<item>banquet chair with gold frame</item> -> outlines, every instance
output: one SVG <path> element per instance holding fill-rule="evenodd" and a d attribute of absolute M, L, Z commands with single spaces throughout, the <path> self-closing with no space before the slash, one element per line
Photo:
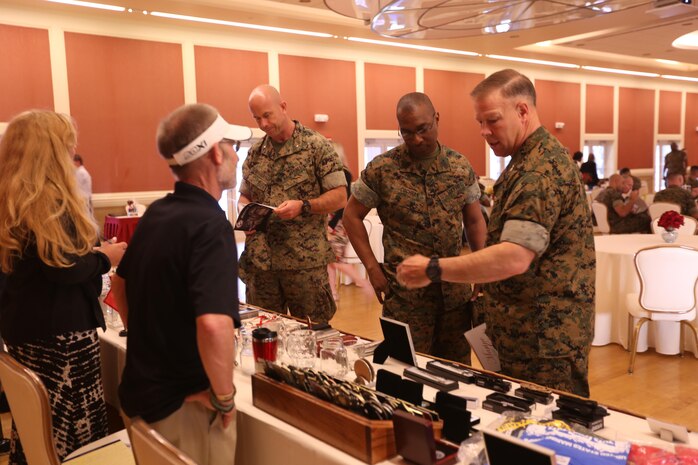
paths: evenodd
<path fill-rule="evenodd" d="M 628 372 L 633 373 L 639 334 L 643 325 L 650 321 L 671 321 L 680 323 L 679 353 L 683 356 L 683 327 L 688 327 L 692 332 L 698 345 L 698 332 L 691 322 L 696 318 L 696 286 L 698 282 L 698 249 L 685 246 L 658 246 L 639 250 L 635 255 L 635 265 L 640 281 L 640 293 L 631 293 L 626 296 L 626 302 L 630 317 L 628 321 L 630 360 Z M 638 320 L 631 334 L 632 322 L 637 318 Z"/>
<path fill-rule="evenodd" d="M 196 465 L 196 463 L 184 453 L 169 442 L 161 435 L 140 418 L 135 418 L 132 422 L 129 431 L 133 450 L 137 465 Z"/>
<path fill-rule="evenodd" d="M 0 379 L 6 393 L 12 417 L 18 433 L 28 465 L 60 465 L 61 462 L 56 451 L 52 429 L 52 414 L 47 390 L 38 375 L 5 352 L 0 352 Z M 90 444 L 84 447 L 89 454 Z M 116 433 L 110 437 L 116 437 L 120 433 Z M 94 442 L 95 449 L 100 447 Z"/>
<path fill-rule="evenodd" d="M 596 217 L 597 227 L 595 228 L 595 232 L 599 232 L 603 234 L 610 234 L 610 226 L 608 220 L 608 210 L 605 204 L 597 201 L 593 201 L 591 206 L 595 219 Z"/>
<path fill-rule="evenodd" d="M 680 206 L 672 203 L 664 202 L 653 202 L 648 207 L 648 212 L 652 220 L 661 216 L 664 212 L 672 210 L 680 213 Z"/>

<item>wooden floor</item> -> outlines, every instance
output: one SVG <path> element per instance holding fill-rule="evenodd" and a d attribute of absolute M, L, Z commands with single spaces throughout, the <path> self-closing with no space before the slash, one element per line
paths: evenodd
<path fill-rule="evenodd" d="M 605 405 L 670 422 L 685 425 L 693 431 L 698 431 L 698 360 L 688 353 L 683 357 L 658 355 L 651 350 L 637 356 L 634 375 L 627 375 L 629 355 L 621 346 L 612 344 L 604 347 L 593 347 L 591 351 L 590 378 L 591 397 Z M 353 285 L 341 285 L 339 293 L 338 310 L 330 324 L 337 329 L 372 339 L 382 339 L 378 318 L 381 308 L 374 296 L 369 296 Z M 0 414 L 4 436 L 9 437 L 11 419 L 10 414 Z M 0 456 L 0 465 L 8 464 L 7 455 Z"/>

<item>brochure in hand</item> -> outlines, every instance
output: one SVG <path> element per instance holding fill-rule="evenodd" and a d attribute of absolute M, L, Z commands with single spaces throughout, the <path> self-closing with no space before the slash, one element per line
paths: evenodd
<path fill-rule="evenodd" d="M 269 219 L 275 208 L 271 206 L 253 202 L 244 206 L 244 207 L 240 212 L 234 227 L 235 230 L 248 231 L 254 231 L 265 232 Z"/>

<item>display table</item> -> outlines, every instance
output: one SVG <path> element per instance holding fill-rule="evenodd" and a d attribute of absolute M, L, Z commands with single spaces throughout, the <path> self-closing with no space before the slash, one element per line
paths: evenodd
<path fill-rule="evenodd" d="M 236 465 L 247 465 L 283 463 L 289 465 L 360 464 L 364 463 L 253 406 L 251 379 L 253 364 L 251 357 L 243 357 L 242 366 L 236 368 L 235 375 L 238 437 Z M 125 338 L 118 336 L 118 332 L 110 328 L 106 333 L 100 332 L 105 394 L 107 400 L 112 406 L 117 399 L 118 382 L 125 358 L 126 343 Z M 605 418 L 605 428 L 596 433 L 613 440 L 633 440 L 638 442 L 668 445 L 651 432 L 645 419 L 609 409 L 610 415 Z M 481 402 L 491 391 L 476 386 L 460 383 L 459 389 L 452 393 L 478 397 Z M 498 414 L 478 408 L 472 412 L 481 418 L 481 425 L 486 426 L 498 418 Z M 387 363 L 376 368 L 385 368 L 401 374 L 405 365 L 389 359 Z M 554 407 L 536 404 L 534 415 L 544 416 Z M 436 389 L 425 386 L 424 393 L 426 399 L 434 400 Z M 689 444 L 698 447 L 698 433 L 690 433 Z M 400 456 L 380 463 L 405 464 Z M 423 368 L 426 364 L 427 358 L 419 356 L 417 361 Z M 515 382 L 513 388 L 519 386 Z"/>
<path fill-rule="evenodd" d="M 616 342 L 628 349 L 628 323 L 629 315 L 626 303 L 626 294 L 640 292 L 640 283 L 634 264 L 635 253 L 643 248 L 666 245 L 659 234 L 630 234 L 628 235 L 611 235 L 595 236 L 596 262 L 596 299 L 595 307 L 596 315 L 593 345 L 598 346 Z M 665 354 L 678 354 L 680 324 L 673 322 L 651 322 L 644 325 L 639 337 L 637 351 L 641 352 L 646 351 L 648 347 L 655 347 L 657 352 Z M 676 244 L 698 248 L 698 236 L 679 235 Z M 693 334 L 684 329 L 685 348 L 694 353 L 698 354 Z"/>
<path fill-rule="evenodd" d="M 139 221 L 140 217 L 136 216 L 106 216 L 103 231 L 103 236 L 108 240 L 116 237 L 116 242 L 129 242 L 134 232 Z"/>

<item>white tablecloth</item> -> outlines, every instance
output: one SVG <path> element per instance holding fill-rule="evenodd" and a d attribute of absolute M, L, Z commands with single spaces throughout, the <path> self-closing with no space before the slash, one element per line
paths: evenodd
<path fill-rule="evenodd" d="M 348 464 L 359 465 L 364 463 L 349 455 L 313 437 L 257 408 L 253 404 L 250 373 L 253 369 L 252 357 L 243 357 L 243 365 L 237 369 L 235 374 L 238 437 L 236 465 L 278 464 L 293 465 L 319 465 Z M 100 334 L 103 368 L 103 372 L 112 375 L 104 377 L 105 397 L 110 404 L 116 400 L 117 382 L 122 369 L 126 347 L 125 338 L 121 338 L 115 330 L 109 328 L 105 334 Z M 610 415 L 604 419 L 606 427 L 597 434 L 612 440 L 621 439 L 668 445 L 651 432 L 645 420 L 625 413 L 609 410 Z M 491 391 L 476 386 L 460 383 L 460 388 L 452 393 L 477 397 L 481 406 L 483 400 Z M 478 408 L 472 412 L 481 418 L 481 425 L 487 426 L 500 416 L 495 413 Z M 541 416 L 549 415 L 552 406 L 537 404 L 533 414 Z M 390 360 L 383 367 L 398 373 L 402 372 L 404 365 Z M 437 390 L 424 386 L 424 397 L 429 400 L 434 399 Z M 698 433 L 689 433 L 689 443 L 698 447 Z M 407 463 L 398 456 L 381 464 L 402 464 Z M 427 359 L 419 355 L 418 362 L 424 368 Z M 519 386 L 515 382 L 512 390 Z"/>
<path fill-rule="evenodd" d="M 640 284 L 634 264 L 634 255 L 640 249 L 665 244 L 660 235 L 650 234 L 631 234 L 627 235 L 611 235 L 595 236 L 596 258 L 596 315 L 594 345 L 604 345 L 617 342 L 627 349 L 628 345 L 628 322 L 629 316 L 626 304 L 626 293 L 640 293 Z M 678 353 L 679 329 L 678 323 L 668 322 L 651 322 L 644 325 L 639 339 L 638 352 L 646 351 L 648 347 L 654 347 L 662 353 L 673 354 Z M 692 246 L 698 248 L 698 236 L 679 235 L 676 244 Z M 692 333 L 685 330 L 686 348 L 695 354 L 697 349 Z"/>

